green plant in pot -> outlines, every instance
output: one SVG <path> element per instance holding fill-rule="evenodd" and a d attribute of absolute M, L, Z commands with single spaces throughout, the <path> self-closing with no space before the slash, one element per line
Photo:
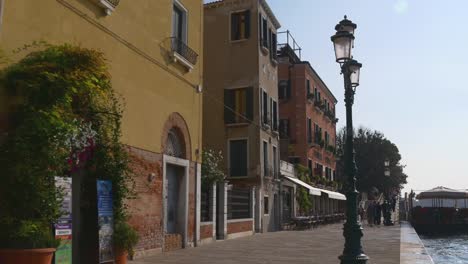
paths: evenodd
<path fill-rule="evenodd" d="M 116 221 L 114 225 L 114 235 L 113 239 L 114 241 L 114 246 L 116 254 L 115 263 L 118 264 L 123 264 L 127 263 L 127 255 L 133 256 L 134 252 L 134 248 L 138 241 L 138 235 L 136 231 L 125 221 Z"/>

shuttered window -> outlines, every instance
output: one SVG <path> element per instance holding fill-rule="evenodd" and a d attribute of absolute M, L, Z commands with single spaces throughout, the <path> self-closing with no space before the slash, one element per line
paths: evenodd
<path fill-rule="evenodd" d="M 231 40 L 237 40 L 248 39 L 250 36 L 250 9 L 245 11 L 233 13 L 231 15 Z"/>
<path fill-rule="evenodd" d="M 268 124 L 268 95 L 264 90 L 260 90 L 262 91 L 262 119 L 264 124 Z"/>
<path fill-rule="evenodd" d="M 230 177 L 239 177 L 248 176 L 248 166 L 247 155 L 248 157 L 247 148 L 247 140 L 229 140 L 229 173 Z"/>
<path fill-rule="evenodd" d="M 310 118 L 307 118 L 307 141 L 308 143 L 312 143 L 312 122 Z"/>
<path fill-rule="evenodd" d="M 274 131 L 278 131 L 278 109 L 277 102 L 275 101 L 273 101 L 272 108 L 272 116 L 273 114 L 272 123 L 273 129 Z"/>
<path fill-rule="evenodd" d="M 225 110 L 224 115 L 225 123 L 249 123 L 253 118 L 253 88 L 249 87 L 250 88 L 232 89 L 226 89 L 224 92 L 224 98 Z"/>

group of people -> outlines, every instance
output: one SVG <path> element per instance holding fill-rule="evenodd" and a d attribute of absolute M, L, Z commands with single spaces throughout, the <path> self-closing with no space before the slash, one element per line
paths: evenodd
<path fill-rule="evenodd" d="M 378 201 L 369 201 L 366 209 L 359 207 L 360 212 L 361 222 L 364 218 L 364 215 L 366 215 L 369 226 L 380 225 L 382 221 L 382 215 L 384 218 L 384 225 L 393 225 L 391 218 L 391 212 L 395 210 L 395 202 L 392 201 L 390 202 L 386 200 L 382 203 Z"/>

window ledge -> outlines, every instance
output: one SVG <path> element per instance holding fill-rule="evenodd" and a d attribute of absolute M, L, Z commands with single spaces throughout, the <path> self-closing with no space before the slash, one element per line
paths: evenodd
<path fill-rule="evenodd" d="M 240 123 L 230 123 L 226 124 L 226 127 L 242 127 L 247 126 L 250 124 L 246 122 L 242 122 Z"/>
<path fill-rule="evenodd" d="M 266 47 L 262 45 L 261 46 L 261 50 L 264 56 L 265 54 L 265 56 L 269 55 L 269 49 Z"/>
<path fill-rule="evenodd" d="M 182 56 L 178 53 L 175 51 L 173 51 L 172 54 L 172 58 L 175 63 L 178 63 L 185 67 L 188 71 L 188 72 L 192 72 L 190 71 L 193 70 L 194 66 Z"/>
<path fill-rule="evenodd" d="M 242 222 L 253 221 L 253 218 L 245 218 L 241 219 L 235 219 L 227 220 L 227 223 L 233 223 Z"/>
<path fill-rule="evenodd" d="M 245 39 L 234 40 L 230 40 L 230 43 L 234 44 L 235 43 L 240 43 L 245 42 L 249 40 L 248 38 L 243 38 Z"/>
<path fill-rule="evenodd" d="M 213 225 L 213 221 L 202 221 L 204 222 L 200 222 L 200 226 L 202 226 Z"/>

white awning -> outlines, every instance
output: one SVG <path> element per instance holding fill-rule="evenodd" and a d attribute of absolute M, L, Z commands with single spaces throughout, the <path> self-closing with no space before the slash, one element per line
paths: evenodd
<path fill-rule="evenodd" d="M 309 190 L 309 193 L 310 195 L 321 196 L 321 192 L 320 189 L 315 188 L 304 182 L 296 178 L 287 176 L 284 175 L 285 178 L 295 183 L 304 187 Z"/>
<path fill-rule="evenodd" d="M 321 192 L 328 194 L 329 198 L 331 199 L 342 200 L 346 200 L 346 196 L 340 193 L 326 190 L 320 189 Z"/>

